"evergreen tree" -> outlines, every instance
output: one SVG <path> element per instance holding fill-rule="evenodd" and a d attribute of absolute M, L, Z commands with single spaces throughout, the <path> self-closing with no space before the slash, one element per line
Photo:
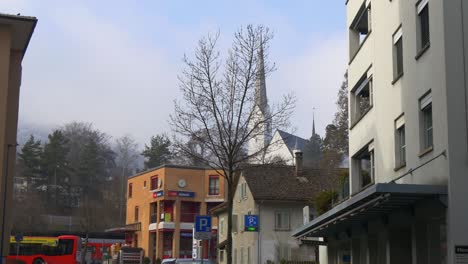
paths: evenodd
<path fill-rule="evenodd" d="M 68 145 L 68 141 L 61 130 L 55 130 L 47 136 L 49 141 L 45 144 L 42 158 L 42 162 L 47 178 L 48 185 L 47 192 L 48 205 L 55 204 L 54 211 L 63 211 L 65 207 L 70 207 L 69 186 L 69 182 L 70 170 L 68 162 L 66 158 L 69 151 Z"/>
<path fill-rule="evenodd" d="M 303 152 L 304 158 L 303 158 L 305 167 L 306 166 L 313 167 L 319 166 L 318 165 L 322 157 L 323 146 L 323 142 L 320 136 L 319 135 L 314 133 L 311 137 L 309 141 L 305 146 Z"/>
<path fill-rule="evenodd" d="M 342 138 L 341 131 L 334 125 L 331 124 L 326 127 L 326 133 L 325 137 L 323 141 L 323 156 L 321 162 L 321 168 L 336 168 L 340 165 L 342 158 L 342 150 L 341 145 L 343 141 Z"/>
<path fill-rule="evenodd" d="M 170 149 L 171 145 L 171 142 L 167 136 L 163 134 L 164 135 L 158 135 L 151 137 L 150 146 L 146 145 L 144 150 L 141 154 L 146 158 L 145 165 L 145 169 L 156 167 L 161 165 L 169 161 L 172 157 L 172 153 Z"/>
<path fill-rule="evenodd" d="M 23 175 L 26 179 L 27 185 L 27 191 L 31 190 L 33 183 L 39 180 L 43 180 L 41 169 L 41 162 L 42 148 L 41 143 L 38 139 L 37 142 L 32 134 L 29 139 L 22 148 L 19 157 L 19 161 L 23 169 Z"/>
<path fill-rule="evenodd" d="M 81 179 L 81 185 L 85 187 L 85 191 L 90 191 L 91 188 L 95 187 L 98 182 L 99 177 L 98 175 L 102 172 L 103 162 L 102 158 L 99 155 L 99 150 L 97 142 L 95 140 L 91 139 L 83 148 L 81 156 L 79 169 L 78 174 Z"/>
<path fill-rule="evenodd" d="M 348 73 L 346 72 L 340 89 L 338 93 L 338 98 L 336 103 L 338 108 L 335 114 L 335 118 L 333 124 L 336 128 L 336 134 L 335 132 L 336 140 L 335 146 L 338 151 L 342 154 L 348 154 L 349 144 L 348 136 L 349 128 L 348 120 L 349 116 L 348 111 Z"/>
<path fill-rule="evenodd" d="M 43 153 L 42 158 L 42 162 L 50 185 L 63 185 L 69 181 L 69 175 L 70 169 L 66 158 L 69 151 L 68 145 L 68 141 L 63 134 L 62 130 L 56 130 L 48 135 L 48 143 L 45 144 Z"/>

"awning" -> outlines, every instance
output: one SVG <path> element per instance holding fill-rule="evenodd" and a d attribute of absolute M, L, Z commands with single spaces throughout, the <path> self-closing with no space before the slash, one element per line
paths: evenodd
<path fill-rule="evenodd" d="M 317 237 L 324 237 L 344 228 L 348 227 L 356 223 L 361 223 L 367 219 L 386 214 L 399 209 L 409 206 L 422 199 L 438 198 L 447 195 L 447 186 L 407 184 L 385 183 L 380 183 L 371 186 L 333 208 L 327 212 L 314 219 L 309 223 L 293 231 L 292 235 L 297 238 L 308 236 Z"/>
<path fill-rule="evenodd" d="M 122 233 L 129 232 L 141 231 L 141 224 L 139 221 L 138 223 L 128 224 L 126 226 L 113 228 L 107 229 L 106 228 L 105 232 Z"/>

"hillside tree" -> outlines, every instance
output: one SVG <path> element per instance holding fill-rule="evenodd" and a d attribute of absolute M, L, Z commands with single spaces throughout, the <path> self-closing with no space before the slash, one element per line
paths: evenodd
<path fill-rule="evenodd" d="M 170 161 L 173 155 L 171 148 L 172 143 L 167 135 L 162 134 L 160 135 L 152 136 L 150 141 L 150 145 L 146 145 L 142 153 L 146 160 L 144 161 L 145 169 L 153 168 L 164 164 Z"/>
<path fill-rule="evenodd" d="M 44 149 L 42 157 L 42 162 L 47 179 L 47 199 L 50 204 L 56 204 L 54 209 L 58 209 L 57 207 L 59 199 L 58 196 L 58 192 L 61 191 L 67 193 L 69 192 L 69 183 L 70 169 L 66 158 L 69 152 L 68 141 L 61 130 L 55 130 L 50 134 L 48 136 L 48 142 L 44 145 Z M 62 203 L 68 207 L 70 202 L 67 196 L 66 201 L 63 201 L 65 197 L 61 197 Z"/>
<path fill-rule="evenodd" d="M 126 180 L 129 175 L 134 167 L 135 163 L 140 155 L 138 152 L 138 145 L 133 137 L 126 135 L 117 139 L 115 144 L 116 160 L 117 167 L 121 168 L 119 195 L 119 220 L 122 225 L 125 221 L 124 218 L 126 203 Z"/>
<path fill-rule="evenodd" d="M 36 181 L 44 180 L 41 171 L 41 164 L 42 146 L 40 141 L 35 139 L 33 135 L 29 135 L 31 136 L 21 149 L 21 152 L 18 154 L 20 166 L 22 166 L 23 177 L 25 177 L 27 186 L 26 189 L 27 193 L 33 186 L 33 182 L 38 182 Z"/>

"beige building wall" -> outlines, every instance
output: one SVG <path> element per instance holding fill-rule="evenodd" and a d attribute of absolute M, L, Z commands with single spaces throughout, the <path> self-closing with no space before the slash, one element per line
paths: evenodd
<path fill-rule="evenodd" d="M 347 29 L 351 26 L 362 4 L 371 8 L 371 30 L 361 47 L 355 47 L 355 38 L 350 29 L 349 40 L 350 59 L 348 71 L 349 83 L 349 99 L 353 96 L 352 91 L 361 76 L 370 68 L 373 75 L 373 106 L 365 116 L 358 122 L 351 121 L 349 137 L 351 158 L 370 142 L 373 146 L 375 155 L 375 183 L 387 183 L 402 176 L 396 183 L 416 184 L 447 185 L 449 190 L 447 207 L 447 263 L 454 263 L 454 245 L 468 245 L 466 233 L 468 229 L 468 207 L 465 194 L 468 183 L 468 87 L 467 79 L 468 73 L 468 35 L 466 31 L 468 27 L 468 4 L 462 0 L 446 1 L 428 0 L 429 12 L 429 47 L 425 49 L 418 48 L 419 31 L 417 5 L 424 2 L 416 0 L 405 1 L 399 0 L 388 1 L 372 0 L 348 0 L 347 5 Z M 433 147 L 425 151 L 422 147 L 421 125 L 422 119 L 418 101 L 429 92 L 432 96 Z M 406 137 L 406 166 L 397 166 L 395 151 L 395 122 L 398 117 L 404 115 Z M 403 77 L 394 80 L 393 67 L 393 34 L 401 27 L 403 42 Z M 351 161 L 350 189 L 353 194 L 360 191 L 356 161 Z M 350 104 L 350 116 L 353 110 Z"/>
<path fill-rule="evenodd" d="M 22 67 L 21 65 L 24 53 L 37 21 L 35 18 L 4 15 L 0 15 L 0 144 L 1 148 L 0 155 L 0 209 L 2 210 L 0 220 L 2 239 L 3 252 L 0 252 L 5 257 L 9 252 L 9 242 L 12 210 L 13 178 L 15 166 L 16 152 L 16 138 L 18 118 L 19 96 L 21 81 Z M 6 205 L 5 209 L 3 204 Z"/>
<path fill-rule="evenodd" d="M 302 260 L 315 261 L 315 248 L 308 246 L 300 246 L 299 241 L 291 236 L 291 232 L 303 225 L 303 209 L 307 202 L 281 201 L 255 201 L 251 192 L 247 185 L 246 195 L 242 198 L 240 191 L 242 184 L 246 184 L 245 178 L 242 175 L 237 186 L 237 191 L 234 197 L 233 214 L 237 216 L 237 232 L 233 232 L 233 259 L 238 261 L 232 263 L 243 263 L 247 264 L 260 263 L 267 263 L 267 261 L 272 261 L 276 263 L 280 261 L 279 257 L 283 257 L 289 260 Z M 244 232 L 244 216 L 250 214 L 259 215 L 259 232 Z M 286 212 L 289 214 L 290 228 L 286 230 L 276 230 L 275 223 L 275 214 L 278 212 Z"/>
<path fill-rule="evenodd" d="M 373 106 L 367 114 L 357 122 L 350 121 L 350 158 L 369 143 L 373 141 L 375 157 L 375 182 L 388 182 L 425 163 L 447 149 L 447 110 L 445 80 L 443 21 L 442 11 L 443 7 L 442 1 L 430 1 L 430 21 L 431 31 L 430 48 L 417 61 L 416 28 L 417 24 L 415 12 L 415 5 L 417 1 L 372 1 L 350 0 L 347 4 L 348 13 L 347 24 L 349 28 L 361 5 L 367 2 L 371 4 L 371 32 L 355 55 L 351 51 L 348 72 L 350 98 L 352 89 L 357 85 L 359 79 L 370 69 L 373 75 Z M 415 171 L 409 176 L 402 179 L 398 183 L 439 184 L 447 184 L 448 161 L 442 157 L 431 162 Z M 434 146 L 432 151 L 423 155 L 420 142 L 420 129 L 419 100 L 428 91 L 432 92 L 433 104 Z M 395 158 L 395 121 L 402 113 L 405 119 L 406 141 L 406 166 L 397 169 Z M 392 36 L 396 31 L 402 25 L 403 39 L 404 75 L 393 84 L 393 43 Z M 357 164 L 352 161 L 350 165 L 351 169 L 351 193 L 359 192 L 359 181 L 356 170 Z"/>

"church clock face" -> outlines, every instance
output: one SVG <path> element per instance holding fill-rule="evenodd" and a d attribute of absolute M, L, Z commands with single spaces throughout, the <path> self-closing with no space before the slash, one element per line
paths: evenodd
<path fill-rule="evenodd" d="M 181 188 L 187 187 L 185 186 L 187 185 L 185 180 L 184 179 L 180 179 L 178 182 L 178 186 Z"/>

